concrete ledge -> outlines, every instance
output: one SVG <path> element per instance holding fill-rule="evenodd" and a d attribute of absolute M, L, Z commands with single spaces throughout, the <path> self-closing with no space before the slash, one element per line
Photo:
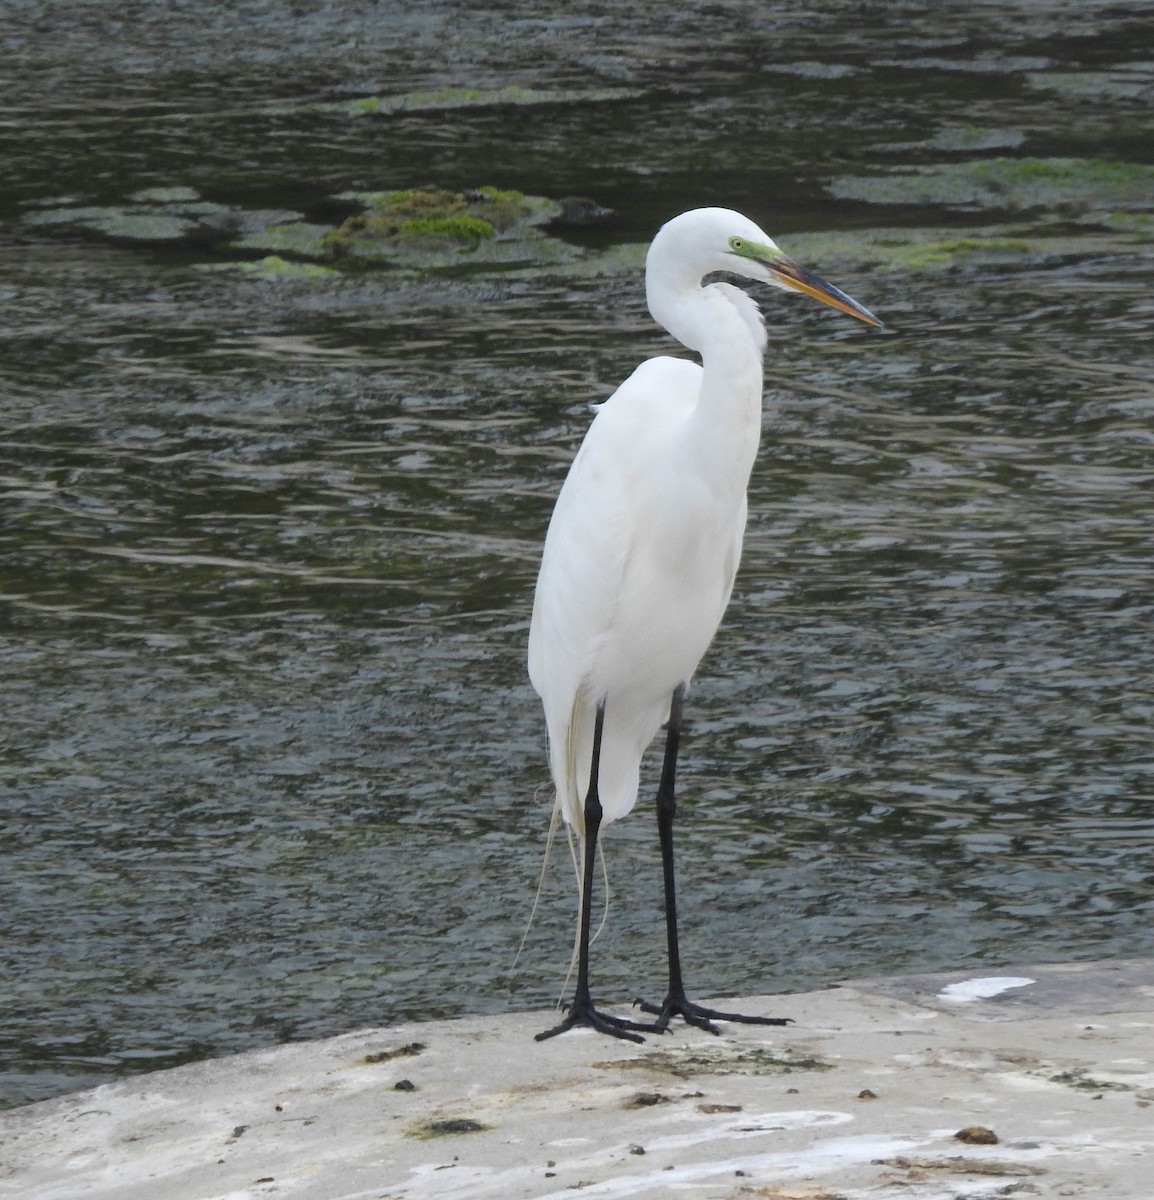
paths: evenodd
<path fill-rule="evenodd" d="M 582 1030 L 538 1045 L 532 1037 L 554 1019 L 547 1013 L 414 1024 L 275 1048 L 144 1076 L 0 1114 L 0 1195 L 29 1200 L 243 1200 L 304 1196 L 312 1200 L 610 1200 L 658 1197 L 915 1200 L 1021 1195 L 1147 1200 L 1154 1194 L 1154 961 L 1065 965 L 862 981 L 811 994 L 762 997 L 740 1002 L 746 1012 L 790 1016 L 797 1023 L 782 1030 L 728 1025 L 719 1038 L 684 1027 L 637 1047 Z"/>

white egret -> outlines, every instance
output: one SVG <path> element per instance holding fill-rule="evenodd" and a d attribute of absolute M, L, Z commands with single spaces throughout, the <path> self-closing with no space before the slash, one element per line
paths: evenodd
<path fill-rule="evenodd" d="M 596 413 L 560 492 L 546 537 L 529 633 L 528 672 L 544 706 L 557 807 L 579 838 L 582 855 L 576 993 L 563 1021 L 538 1039 L 581 1025 L 640 1042 L 637 1030 L 664 1031 L 674 1015 L 714 1033 L 714 1018 L 781 1024 L 781 1018 L 753 1018 L 704 1008 L 686 998 L 679 958 L 672 843 L 676 759 L 685 691 L 723 616 L 738 567 L 747 512 L 746 490 L 760 440 L 765 325 L 759 307 L 743 290 L 727 282 L 702 283 L 706 276 L 722 271 L 812 296 L 875 327 L 882 323 L 854 300 L 787 257 L 757 225 L 734 211 L 708 207 L 683 213 L 660 228 L 645 260 L 647 302 L 653 318 L 701 359 L 701 364 L 667 356 L 643 362 Z M 669 989 L 663 1004 L 641 1006 L 657 1018 L 649 1025 L 601 1013 L 595 1007 L 589 987 L 590 908 L 597 840 L 601 826 L 625 816 L 636 804 L 641 757 L 665 720 L 669 722 L 657 802 L 669 958 Z"/>

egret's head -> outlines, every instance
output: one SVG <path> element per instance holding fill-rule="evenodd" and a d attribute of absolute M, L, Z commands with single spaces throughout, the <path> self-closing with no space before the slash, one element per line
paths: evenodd
<path fill-rule="evenodd" d="M 883 323 L 866 309 L 840 290 L 788 257 L 757 225 L 739 213 L 722 208 L 704 208 L 684 213 L 664 225 L 654 240 L 650 253 L 664 258 L 682 254 L 682 261 L 700 277 L 716 271 L 729 272 L 787 290 L 806 294 L 878 328 Z"/>

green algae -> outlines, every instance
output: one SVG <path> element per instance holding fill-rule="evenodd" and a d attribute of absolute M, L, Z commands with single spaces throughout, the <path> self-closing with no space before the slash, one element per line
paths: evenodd
<path fill-rule="evenodd" d="M 153 187 L 132 192 L 125 202 L 102 206 L 80 204 L 69 198 L 27 212 L 21 220 L 26 226 L 82 232 L 114 240 L 146 244 L 183 242 L 263 255 L 249 272 L 270 277 L 322 278 L 320 270 L 304 271 L 291 263 L 309 262 L 326 267 L 438 268 L 462 263 L 512 267 L 572 262 L 581 255 L 579 249 L 546 233 L 542 226 L 565 217 L 564 203 L 490 185 L 458 192 L 430 188 L 342 194 L 334 199 L 357 204 L 363 209 L 337 226 L 309 222 L 299 213 L 277 210 L 251 210 L 204 201 L 192 187 Z M 589 200 L 581 204 L 603 213 Z"/>
<path fill-rule="evenodd" d="M 623 244 L 590 253 L 550 233 L 553 221 L 563 227 L 570 209 L 596 208 L 592 201 L 556 200 L 491 186 L 460 190 L 417 188 L 341 193 L 331 199 L 361 209 L 337 226 L 310 222 L 297 213 L 280 210 L 252 210 L 205 201 L 191 188 L 174 186 L 141 189 L 119 204 L 91 207 L 66 198 L 27 212 L 22 219 L 27 226 L 85 232 L 106 239 L 144 244 L 181 243 L 260 257 L 217 264 L 221 270 L 239 270 L 257 278 L 320 282 L 343 270 L 386 269 L 408 273 L 448 268 L 497 269 L 510 276 L 531 277 L 559 269 L 571 277 L 617 277 L 643 271 L 646 245 Z M 1043 217 L 975 228 L 902 227 L 791 234 L 784 240 L 787 252 L 835 278 L 852 271 L 925 273 L 1032 265 L 1100 254 L 1134 253 L 1147 244 L 1154 221 L 1145 187 L 1154 183 L 1154 168 L 1089 160 L 985 159 L 926 172 L 937 183 L 964 175 L 971 190 L 980 179 L 1008 207 L 1023 203 L 1028 191 L 1085 196 L 1092 190 L 1104 200 L 1101 210 L 1073 214 L 1061 208 Z"/>
<path fill-rule="evenodd" d="M 437 243 L 457 242 L 468 248 L 474 248 L 481 241 L 494 235 L 495 228 L 482 218 L 465 214 L 456 216 L 412 218 L 404 222 L 397 233 L 404 240 L 423 242 L 431 240 Z"/>
<path fill-rule="evenodd" d="M 510 224 L 516 209 L 516 201 L 505 194 L 494 204 L 483 193 L 477 193 L 477 204 L 470 203 L 469 195 L 441 190 L 407 190 L 380 194 L 373 198 L 368 211 L 349 217 L 338 227 L 326 233 L 322 241 L 324 254 L 332 259 L 347 258 L 373 259 L 392 256 L 406 249 L 469 252 L 496 233 L 498 213 L 503 227 Z"/>
<path fill-rule="evenodd" d="M 1154 207 L 1154 166 L 1101 159 L 996 157 L 959 163 L 947 163 L 867 177 L 842 177 L 833 181 L 828 189 L 834 197 L 876 204 L 933 205 L 1011 210 L 1048 209 L 1076 212 L 1099 209 L 1141 210 Z"/>
<path fill-rule="evenodd" d="M 1121 213 L 1106 219 L 1095 218 L 1092 227 L 1073 227 L 1067 222 L 1029 225 L 1003 224 L 966 229 L 880 227 L 868 230 L 794 234 L 782 239 L 787 252 L 830 278 L 841 278 L 845 271 L 889 273 L 933 273 L 953 270 L 1031 266 L 1096 255 L 1135 253 L 1147 241 L 1152 221 L 1146 214 Z"/>
<path fill-rule="evenodd" d="M 1154 213 L 1114 212 L 1098 215 L 1099 222 L 1107 228 L 1136 233 L 1140 233 L 1148 237 L 1154 232 Z"/>
<path fill-rule="evenodd" d="M 69 201 L 58 202 L 26 213 L 21 220 L 25 225 L 42 228 L 60 228 L 88 233 L 118 241 L 149 243 L 171 243 L 195 239 L 201 242 L 221 240 L 242 231 L 254 237 L 272 227 L 284 227 L 300 215 L 281 211 L 249 211 L 205 200 L 193 188 L 181 186 L 157 186 L 136 191 L 127 196 L 127 202 L 100 206 L 79 204 Z M 272 250 L 290 248 L 283 238 L 277 241 L 267 237 L 257 245 Z"/>
<path fill-rule="evenodd" d="M 377 243 L 444 247 L 449 243 L 459 243 L 463 250 L 475 249 L 480 242 L 513 225 L 517 219 L 528 215 L 522 193 L 489 188 L 457 193 L 442 189 L 413 189 L 376 194 L 370 197 L 368 211 L 349 218 L 325 238 L 326 251 L 334 256 L 352 253 Z"/>
<path fill-rule="evenodd" d="M 270 255 L 255 261 L 244 261 L 226 265 L 235 267 L 251 275 L 270 280 L 279 279 L 308 282 L 329 280 L 340 275 L 335 269 L 312 262 L 299 262 L 288 260 L 276 255 Z"/>
<path fill-rule="evenodd" d="M 43 209 L 26 214 L 23 219 L 25 224 L 38 227 L 59 227 L 90 232 L 114 240 L 149 242 L 170 242 L 185 239 L 210 219 L 217 218 L 225 210 L 222 206 L 197 200 L 170 204 L 141 203 L 103 206 L 83 206 L 65 205 Z"/>
<path fill-rule="evenodd" d="M 575 249 L 543 233 L 539 226 L 562 211 L 558 203 L 539 197 L 528 197 L 517 191 L 488 186 L 457 192 L 441 189 L 413 189 L 353 195 L 366 209 L 346 219 L 341 225 L 325 234 L 322 240 L 323 258 L 348 265 L 399 264 L 430 266 L 450 265 L 464 258 L 483 263 L 562 261 L 577 254 Z"/>
<path fill-rule="evenodd" d="M 323 259 L 325 255 L 325 239 L 331 230 L 330 226 L 300 221 L 288 221 L 278 220 L 248 231 L 230 241 L 231 248 L 242 250 L 265 251 L 274 256 L 287 254 L 310 259 Z"/>
<path fill-rule="evenodd" d="M 1020 258 L 1030 254 L 1031 244 L 1027 239 L 1017 239 L 990 237 L 983 238 L 965 237 L 917 243 L 906 247 L 904 265 L 911 270 L 922 270 L 930 268 L 961 265 L 971 263 Z"/>
<path fill-rule="evenodd" d="M 30 224 L 61 224 L 82 228 L 111 239 L 146 242 L 166 242 L 182 240 L 196 228 L 197 220 L 180 214 L 149 210 L 132 210 L 111 207 L 102 209 L 93 208 L 73 210 L 67 213 L 38 215 L 29 219 Z"/>

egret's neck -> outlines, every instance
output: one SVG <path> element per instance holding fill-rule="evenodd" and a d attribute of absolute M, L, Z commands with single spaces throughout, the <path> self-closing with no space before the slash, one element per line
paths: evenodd
<path fill-rule="evenodd" d="M 671 278 L 667 272 L 646 279 L 650 312 L 675 338 L 701 355 L 703 371 L 701 390 L 693 418 L 700 451 L 706 456 L 718 455 L 727 465 L 726 476 L 738 478 L 743 492 L 758 446 L 761 424 L 765 332 L 761 313 L 754 301 L 739 288 L 722 283 L 701 287 L 699 281 Z"/>

